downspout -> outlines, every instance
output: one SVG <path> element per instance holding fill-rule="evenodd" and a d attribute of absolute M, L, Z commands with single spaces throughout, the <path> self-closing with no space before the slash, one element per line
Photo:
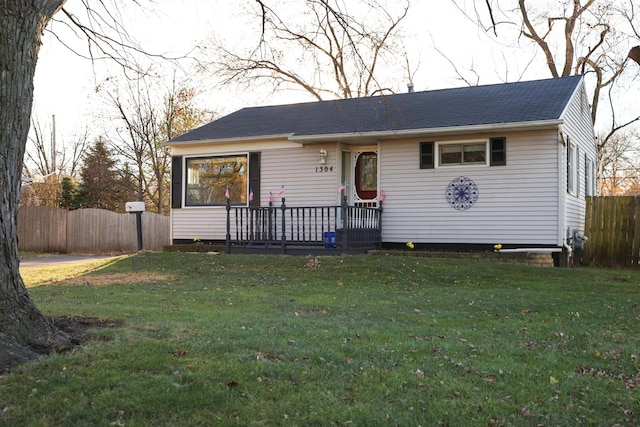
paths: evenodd
<path fill-rule="evenodd" d="M 567 257 L 567 261 L 572 252 L 572 247 L 568 244 L 566 235 L 567 213 L 566 208 L 567 176 L 567 167 L 566 163 L 568 147 L 562 131 L 562 125 L 560 125 L 558 129 L 558 133 L 560 145 L 559 151 L 558 162 L 559 183 L 561 184 L 558 189 L 559 211 L 559 224 L 558 231 L 559 245 L 566 251 Z"/>

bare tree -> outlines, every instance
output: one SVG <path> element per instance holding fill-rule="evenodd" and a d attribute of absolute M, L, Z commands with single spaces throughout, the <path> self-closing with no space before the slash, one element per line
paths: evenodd
<path fill-rule="evenodd" d="M 88 134 L 87 127 L 79 134 L 73 136 L 71 142 L 63 141 L 56 143 L 56 139 L 54 125 L 47 133 L 47 127 L 42 125 L 37 118 L 32 118 L 31 130 L 26 149 L 24 168 L 24 175 L 29 178 L 33 197 L 26 201 L 21 200 L 21 206 L 25 203 L 32 203 L 36 199 L 40 205 L 57 206 L 58 202 L 57 196 L 60 190 L 61 180 L 63 176 L 75 178 L 87 146 Z"/>
<path fill-rule="evenodd" d="M 393 88 L 386 86 L 378 77 L 379 71 L 383 65 L 394 67 L 403 61 L 398 61 L 401 50 L 395 42 L 401 23 L 408 13 L 410 5 L 409 0 L 403 1 L 394 14 L 388 1 L 384 4 L 376 0 L 364 0 L 349 3 L 349 10 L 346 3 L 332 0 L 306 0 L 302 3 L 305 10 L 301 13 L 290 13 L 299 3 L 256 0 L 259 5 L 262 30 L 256 45 L 243 52 L 231 50 L 223 41 L 215 41 L 211 50 L 218 56 L 206 68 L 221 77 L 223 84 L 234 82 L 250 87 L 258 81 L 268 82 L 275 89 L 301 88 L 318 100 L 326 98 L 347 98 L 365 96 L 386 92 L 393 92 Z"/>
<path fill-rule="evenodd" d="M 19 272 L 17 233 L 17 218 L 25 150 L 28 135 L 33 99 L 33 81 L 42 35 L 55 14 L 62 10 L 65 0 L 36 0 L 24 1 L 0 0 L 0 96 L 0 188 L 0 301 L 0 368 L 23 361 L 68 344 L 70 338 L 45 319 L 28 295 Z M 100 57 L 109 57 L 131 70 L 136 69 L 127 52 L 141 50 L 126 37 L 117 14 L 117 3 L 82 1 L 89 16 L 87 25 L 66 10 L 62 12 L 68 19 L 61 24 L 77 29 L 87 37 L 90 52 L 100 51 Z"/>
<path fill-rule="evenodd" d="M 538 2 L 519 0 L 516 9 L 506 9 L 506 1 L 485 2 L 491 21 L 479 9 L 469 12 L 456 0 L 451 0 L 485 30 L 498 38 L 511 37 L 518 41 L 519 46 L 532 47 L 543 55 L 547 69 L 553 78 L 578 74 L 585 75 L 593 93 L 591 100 L 591 117 L 593 122 L 602 122 L 607 129 L 598 140 L 599 158 L 620 150 L 615 147 L 608 147 L 609 144 L 622 142 L 626 139 L 615 137 L 617 133 L 640 122 L 640 112 L 635 105 L 621 105 L 620 98 L 623 93 L 638 90 L 637 83 L 638 70 L 629 67 L 629 58 L 633 58 L 634 49 L 629 50 L 632 44 L 640 37 L 637 28 L 637 2 L 633 0 L 566 0 L 559 2 Z M 600 120 L 602 109 L 606 109 L 607 118 Z"/>
<path fill-rule="evenodd" d="M 107 92 L 106 96 L 109 103 L 117 113 L 116 119 L 124 126 L 115 129 L 116 134 L 111 138 L 113 151 L 127 164 L 133 164 L 139 200 L 144 201 L 150 206 L 152 211 L 163 213 L 167 211 L 169 203 L 169 167 L 170 155 L 162 148 L 162 143 L 175 136 L 186 132 L 210 120 L 213 116 L 210 112 L 195 107 L 195 99 L 198 93 L 186 80 L 174 77 L 169 87 L 160 87 L 148 76 L 142 79 L 128 82 L 123 90 L 123 95 L 117 88 Z"/>
<path fill-rule="evenodd" d="M 604 196 L 635 195 L 639 194 L 640 182 L 640 166 L 638 163 L 638 155 L 640 152 L 640 133 L 636 130 L 634 131 L 621 131 L 609 136 L 610 140 L 607 144 L 603 144 L 599 154 L 598 177 L 598 186 L 599 194 Z"/>
<path fill-rule="evenodd" d="M 491 23 L 485 23 L 483 15 L 476 11 L 475 18 L 482 29 L 493 32 L 498 38 L 501 33 L 500 26 L 510 38 L 513 34 L 513 28 L 520 28 L 515 34 L 523 46 L 527 45 L 522 39 L 530 41 L 537 50 L 543 54 L 547 68 L 552 77 L 558 77 L 576 74 L 593 75 L 592 120 L 596 122 L 600 101 L 605 90 L 614 86 L 627 69 L 627 59 L 630 43 L 634 36 L 634 0 L 613 1 L 609 0 L 567 0 L 560 2 L 543 3 L 518 0 L 518 7 L 513 10 L 504 9 L 501 1 L 486 2 L 491 18 Z M 465 10 L 456 0 L 452 0 L 460 9 Z M 630 121 L 636 121 L 635 117 Z"/>
<path fill-rule="evenodd" d="M 38 119 L 34 117 L 31 124 L 32 134 L 28 139 L 31 147 L 27 147 L 25 163 L 25 170 L 30 179 L 39 176 L 46 176 L 54 172 L 56 166 L 54 166 L 56 153 L 54 153 L 55 149 L 52 142 L 46 136 L 46 131 Z"/>
<path fill-rule="evenodd" d="M 0 106 L 0 193 L 3 201 L 0 208 L 0 366 L 29 358 L 46 351 L 50 351 L 53 345 L 66 343 L 67 337 L 48 322 L 37 309 L 27 293 L 19 271 L 17 236 L 17 215 L 24 154 L 29 129 L 31 108 L 33 100 L 33 79 L 43 30 L 51 18 L 62 6 L 64 0 L 35 0 L 28 2 L 0 1 L 0 70 Z"/>

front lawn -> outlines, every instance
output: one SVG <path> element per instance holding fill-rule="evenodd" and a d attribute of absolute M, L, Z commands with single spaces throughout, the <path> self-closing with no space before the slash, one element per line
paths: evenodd
<path fill-rule="evenodd" d="M 43 277 L 29 283 L 29 292 L 45 315 L 94 317 L 123 321 L 108 328 L 90 329 L 86 344 L 67 353 L 47 356 L 0 376 L 0 425 L 102 425 L 149 426 L 236 425 L 350 425 L 354 426 L 467 425 L 639 425 L 640 421 L 640 271 L 586 268 L 558 269 L 510 265 L 478 261 L 392 256 L 319 257 L 216 255 L 201 253 L 145 253 L 119 260 L 94 271 L 54 283 Z"/>

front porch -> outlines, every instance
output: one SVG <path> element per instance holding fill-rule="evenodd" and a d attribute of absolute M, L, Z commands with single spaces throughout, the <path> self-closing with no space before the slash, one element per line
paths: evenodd
<path fill-rule="evenodd" d="M 340 206 L 288 207 L 283 197 L 281 206 L 275 206 L 270 202 L 268 207 L 232 206 L 227 198 L 226 240 L 226 253 L 269 253 L 315 255 L 334 255 L 360 253 L 379 248 L 381 241 L 382 206 L 376 207 L 367 207 L 348 205 L 345 197 Z"/>

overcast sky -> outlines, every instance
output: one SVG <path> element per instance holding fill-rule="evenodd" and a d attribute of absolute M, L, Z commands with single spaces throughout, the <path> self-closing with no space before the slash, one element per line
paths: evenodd
<path fill-rule="evenodd" d="M 462 71 L 472 68 L 478 72 L 480 84 L 551 77 L 542 60 L 530 64 L 531 51 L 525 55 L 530 59 L 515 61 L 515 51 L 491 42 L 490 37 L 468 20 L 447 0 L 413 0 L 408 19 L 404 21 L 402 30 L 404 34 L 412 68 L 418 69 L 414 76 L 415 90 L 425 90 L 466 85 L 459 78 L 451 64 L 437 49 Z M 146 12 L 128 5 L 123 11 L 125 27 L 145 50 L 173 55 L 182 55 L 203 44 L 207 37 L 215 35 L 232 43 L 252 36 L 250 24 L 256 25 L 238 5 L 243 1 L 211 0 L 160 0 Z M 93 63 L 72 53 L 47 32 L 41 50 L 35 78 L 35 114 L 46 127 L 55 113 L 58 138 L 64 141 L 87 126 L 98 129 L 101 125 L 101 112 L 105 104 L 96 93 L 96 85 L 109 76 L 118 74 L 120 69 L 107 62 Z M 222 115 L 246 106 L 291 102 L 314 101 L 310 96 L 302 92 L 281 94 L 274 96 L 265 91 L 238 91 L 234 88 L 218 88 L 209 92 L 203 106 Z M 60 37 L 82 46 L 62 25 L 54 22 L 53 29 Z M 408 78 L 399 75 L 394 83 L 396 91 L 405 91 Z M 68 0 L 67 5 L 71 11 L 83 5 L 78 0 Z M 163 64 L 166 73 L 171 69 L 170 64 Z M 254 5 L 253 0 L 244 0 L 245 4 Z"/>

